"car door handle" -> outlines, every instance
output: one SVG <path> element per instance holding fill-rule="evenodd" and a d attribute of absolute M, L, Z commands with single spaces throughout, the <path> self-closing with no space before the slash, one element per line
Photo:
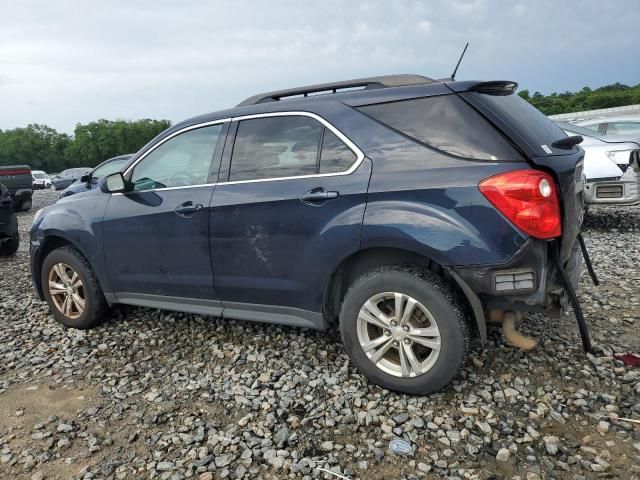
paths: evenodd
<path fill-rule="evenodd" d="M 188 201 L 176 207 L 175 212 L 178 216 L 188 218 L 192 216 L 197 212 L 203 208 L 203 204 L 195 204 L 191 201 Z"/>
<path fill-rule="evenodd" d="M 316 188 L 318 189 L 313 189 L 305 193 L 299 198 L 305 203 L 316 205 L 321 204 L 329 200 L 338 198 L 339 194 L 337 191 L 327 191 L 322 188 Z"/>

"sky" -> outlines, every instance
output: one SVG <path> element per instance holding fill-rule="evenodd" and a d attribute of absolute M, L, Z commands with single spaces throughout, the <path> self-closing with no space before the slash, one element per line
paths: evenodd
<path fill-rule="evenodd" d="M 101 118 L 133 120 L 141 118 L 168 119 L 173 122 L 231 106 L 256 93 L 302 85 L 393 73 L 416 73 L 439 79 L 450 75 L 466 41 L 471 43 L 457 75 L 457 79 L 516 80 L 522 89 L 547 93 L 595 87 L 617 82 L 635 85 L 640 83 L 640 59 L 639 46 L 640 4 L 639 0 L 527 1 L 452 0 L 438 1 L 385 0 L 361 1 L 189 1 L 139 0 L 79 1 L 26 1 L 0 0 L 0 130 L 41 123 L 71 134 L 77 123 L 87 123 Z"/>

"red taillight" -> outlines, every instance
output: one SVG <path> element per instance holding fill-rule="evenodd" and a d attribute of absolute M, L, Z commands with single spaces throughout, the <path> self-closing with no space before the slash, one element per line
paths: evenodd
<path fill-rule="evenodd" d="M 520 229 L 531 236 L 542 239 L 550 239 L 561 235 L 561 217 L 558 197 L 555 184 L 552 177 L 547 173 L 537 170 L 516 170 L 489 177 L 480 182 L 479 189 L 484 195 L 503 215 Z"/>

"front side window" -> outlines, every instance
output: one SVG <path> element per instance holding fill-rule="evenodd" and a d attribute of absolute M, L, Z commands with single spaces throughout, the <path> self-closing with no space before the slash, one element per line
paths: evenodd
<path fill-rule="evenodd" d="M 92 174 L 92 178 L 96 179 L 104 177 L 118 171 L 127 163 L 128 159 L 123 159 L 121 160 L 115 160 L 104 165 L 94 170 Z"/>
<path fill-rule="evenodd" d="M 188 131 L 180 134 L 163 143 L 149 154 L 134 167 L 131 179 L 134 191 L 173 187 L 182 187 L 200 185 L 208 183 L 213 156 L 222 128 L 222 124 L 218 124 Z"/>

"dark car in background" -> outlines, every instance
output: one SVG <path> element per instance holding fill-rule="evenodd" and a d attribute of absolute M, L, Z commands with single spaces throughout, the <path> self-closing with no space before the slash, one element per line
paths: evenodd
<path fill-rule="evenodd" d="M 70 185 L 74 183 L 79 181 L 85 175 L 91 172 L 91 168 L 85 167 L 79 167 L 67 169 L 56 175 L 51 178 L 51 184 L 50 189 L 55 190 L 61 190 L 66 188 Z"/>
<path fill-rule="evenodd" d="M 27 165 L 14 165 L 10 166 L 0 166 L 0 181 L 7 189 L 12 199 L 14 211 L 29 211 L 32 205 L 33 181 L 31 168 Z"/>
<path fill-rule="evenodd" d="M 382 387 L 410 393 L 429 393 L 450 383 L 466 359 L 471 334 L 486 340 L 485 314 L 542 311 L 557 315 L 565 310 L 580 274 L 581 257 L 578 239 L 582 220 L 582 149 L 557 126 L 515 93 L 515 82 L 445 81 L 414 75 L 398 75 L 318 85 L 256 95 L 234 108 L 193 118 L 171 127 L 142 148 L 122 170 L 100 180 L 100 188 L 63 198 L 35 214 L 30 236 L 32 277 L 39 296 L 47 301 L 55 318 L 68 327 L 90 328 L 101 322 L 109 305 L 127 304 L 318 329 L 338 326 L 347 352 L 360 371 Z"/>
<path fill-rule="evenodd" d="M 13 209 L 13 201 L 8 189 L 4 185 L 0 183 L 0 256 L 5 256 L 10 255 L 16 252 L 19 246 L 19 237 L 17 217 Z"/>
<path fill-rule="evenodd" d="M 99 179 L 118 171 L 125 165 L 132 156 L 132 153 L 111 158 L 101 163 L 90 172 L 82 176 L 79 181 L 73 183 L 61 192 L 60 197 L 64 197 L 78 193 L 88 191 L 97 187 Z"/>

